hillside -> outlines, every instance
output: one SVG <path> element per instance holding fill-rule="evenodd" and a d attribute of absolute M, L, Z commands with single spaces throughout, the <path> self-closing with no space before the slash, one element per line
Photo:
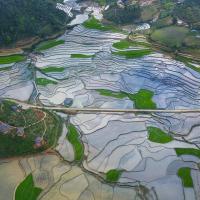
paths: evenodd
<path fill-rule="evenodd" d="M 192 28 L 200 30 L 200 1 L 198 0 L 185 0 L 184 2 L 176 6 L 175 11 L 174 9 L 174 14 L 182 20 L 188 23 L 190 26 Z"/>
<path fill-rule="evenodd" d="M 5 0 L 0 0 L 0 47 L 9 46 L 14 45 L 16 41 L 23 39 L 27 39 L 35 36 L 44 37 L 48 36 L 56 32 L 61 30 L 66 24 L 69 20 L 69 17 L 63 12 L 57 9 L 56 8 L 56 3 L 60 0 Z"/>

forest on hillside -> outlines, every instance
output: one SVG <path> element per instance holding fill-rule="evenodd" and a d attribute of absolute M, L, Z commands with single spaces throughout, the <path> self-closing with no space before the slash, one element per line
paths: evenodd
<path fill-rule="evenodd" d="M 0 0 L 0 46 L 9 46 L 15 43 L 16 41 L 34 36 L 45 37 L 54 33 L 61 30 L 66 24 L 69 20 L 69 17 L 63 12 L 57 9 L 56 8 L 56 3 L 60 0 Z"/>
<path fill-rule="evenodd" d="M 138 4 L 134 5 L 125 5 L 124 8 L 117 6 L 117 4 L 113 4 L 115 5 L 111 5 L 104 13 L 104 18 L 117 24 L 126 24 L 135 22 L 140 18 L 141 12 L 140 8 Z"/>
<path fill-rule="evenodd" d="M 186 0 L 181 4 L 177 5 L 174 11 L 174 15 L 179 17 L 181 19 L 186 22 L 193 28 L 200 30 L 200 0 Z"/>

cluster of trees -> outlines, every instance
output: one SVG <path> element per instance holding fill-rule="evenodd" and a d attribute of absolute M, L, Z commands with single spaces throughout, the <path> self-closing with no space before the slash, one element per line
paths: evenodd
<path fill-rule="evenodd" d="M 54 33 L 61 30 L 66 24 L 69 20 L 69 17 L 62 11 L 56 9 L 56 4 L 59 0 L 0 0 L 0 46 L 5 46 L 13 44 L 18 40 L 34 36 L 45 37 Z"/>
<path fill-rule="evenodd" d="M 183 3 L 179 4 L 177 4 L 176 8 L 174 10 L 174 15 L 178 17 L 187 23 L 193 28 L 198 29 L 200 30 L 200 1 L 198 0 L 185 0 Z"/>
<path fill-rule="evenodd" d="M 132 5 L 125 5 L 125 7 L 123 8 L 120 7 L 115 4 L 115 5 L 110 6 L 104 13 L 104 18 L 117 24 L 126 24 L 136 22 L 140 19 L 141 14 L 141 10 L 139 5 L 138 4 Z"/>

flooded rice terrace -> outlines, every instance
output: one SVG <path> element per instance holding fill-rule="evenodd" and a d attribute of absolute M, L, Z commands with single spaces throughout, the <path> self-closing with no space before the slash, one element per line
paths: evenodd
<path fill-rule="evenodd" d="M 187 113 L 121 113 L 117 114 L 107 113 L 80 113 L 73 115 L 55 112 L 62 120 L 62 133 L 56 145 L 56 150 L 59 154 L 34 156 L 1 162 L 0 169 L 1 180 L 7 174 L 8 179 L 0 183 L 0 191 L 4 199 L 11 199 L 17 185 L 24 179 L 24 175 L 32 173 L 36 187 L 44 189 L 38 198 L 44 200 L 50 199 L 97 200 L 137 199 L 180 200 L 195 200 L 200 199 L 200 149 L 200 113 L 191 112 Z M 183 109 L 200 109 L 200 73 L 189 68 L 184 64 L 158 52 L 151 51 L 146 55 L 131 58 L 119 52 L 125 51 L 118 49 L 113 45 L 128 37 L 126 33 L 100 30 L 88 28 L 84 22 L 89 18 L 88 14 L 92 13 L 100 19 L 99 9 L 86 8 L 84 14 L 80 14 L 69 24 L 74 26 L 57 39 L 63 43 L 37 53 L 33 52 L 28 60 L 18 63 L 14 63 L 7 65 L 0 65 L 0 69 L 9 66 L 10 70 L 0 70 L 0 97 L 14 99 L 36 105 L 72 107 L 73 108 L 145 109 L 166 109 L 170 110 Z M 77 141 L 79 145 L 79 153 L 67 135 L 74 130 L 78 134 Z M 147 46 L 137 45 L 128 47 L 126 51 L 137 51 L 149 50 Z"/>

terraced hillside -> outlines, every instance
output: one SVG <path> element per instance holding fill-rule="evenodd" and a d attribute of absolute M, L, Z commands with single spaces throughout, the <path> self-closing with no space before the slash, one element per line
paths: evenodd
<path fill-rule="evenodd" d="M 0 177 L 4 180 L 0 182 L 0 192 L 4 199 L 12 199 L 25 183 L 36 192 L 32 195 L 39 199 L 74 199 L 78 200 L 89 199 L 115 200 L 122 199 L 196 200 L 200 199 L 200 172 L 199 168 L 200 150 L 200 113 L 156 113 L 152 114 L 144 113 L 137 114 L 103 113 L 68 114 L 56 112 L 61 118 L 62 132 L 57 145 L 53 154 L 49 154 L 38 156 L 12 160 L 1 164 Z M 33 54 L 31 59 L 18 63 L 9 64 L 10 70 L 0 70 L 0 77 L 2 90 L 1 97 L 16 99 L 38 105 L 80 108 L 88 107 L 95 108 L 101 108 L 174 109 L 200 109 L 200 74 L 183 63 L 175 60 L 170 57 L 155 51 L 145 44 L 135 45 L 126 45 L 120 49 L 115 45 L 127 39 L 127 34 L 104 28 L 100 30 L 95 27 L 86 28 L 84 24 L 76 26 L 57 39 L 61 43 L 51 48 L 40 50 L 39 54 Z M 5 179 L 5 174 L 9 177 L 18 174 L 14 179 L 9 178 Z M 1 65 L 2 68 L 8 65 Z"/>

